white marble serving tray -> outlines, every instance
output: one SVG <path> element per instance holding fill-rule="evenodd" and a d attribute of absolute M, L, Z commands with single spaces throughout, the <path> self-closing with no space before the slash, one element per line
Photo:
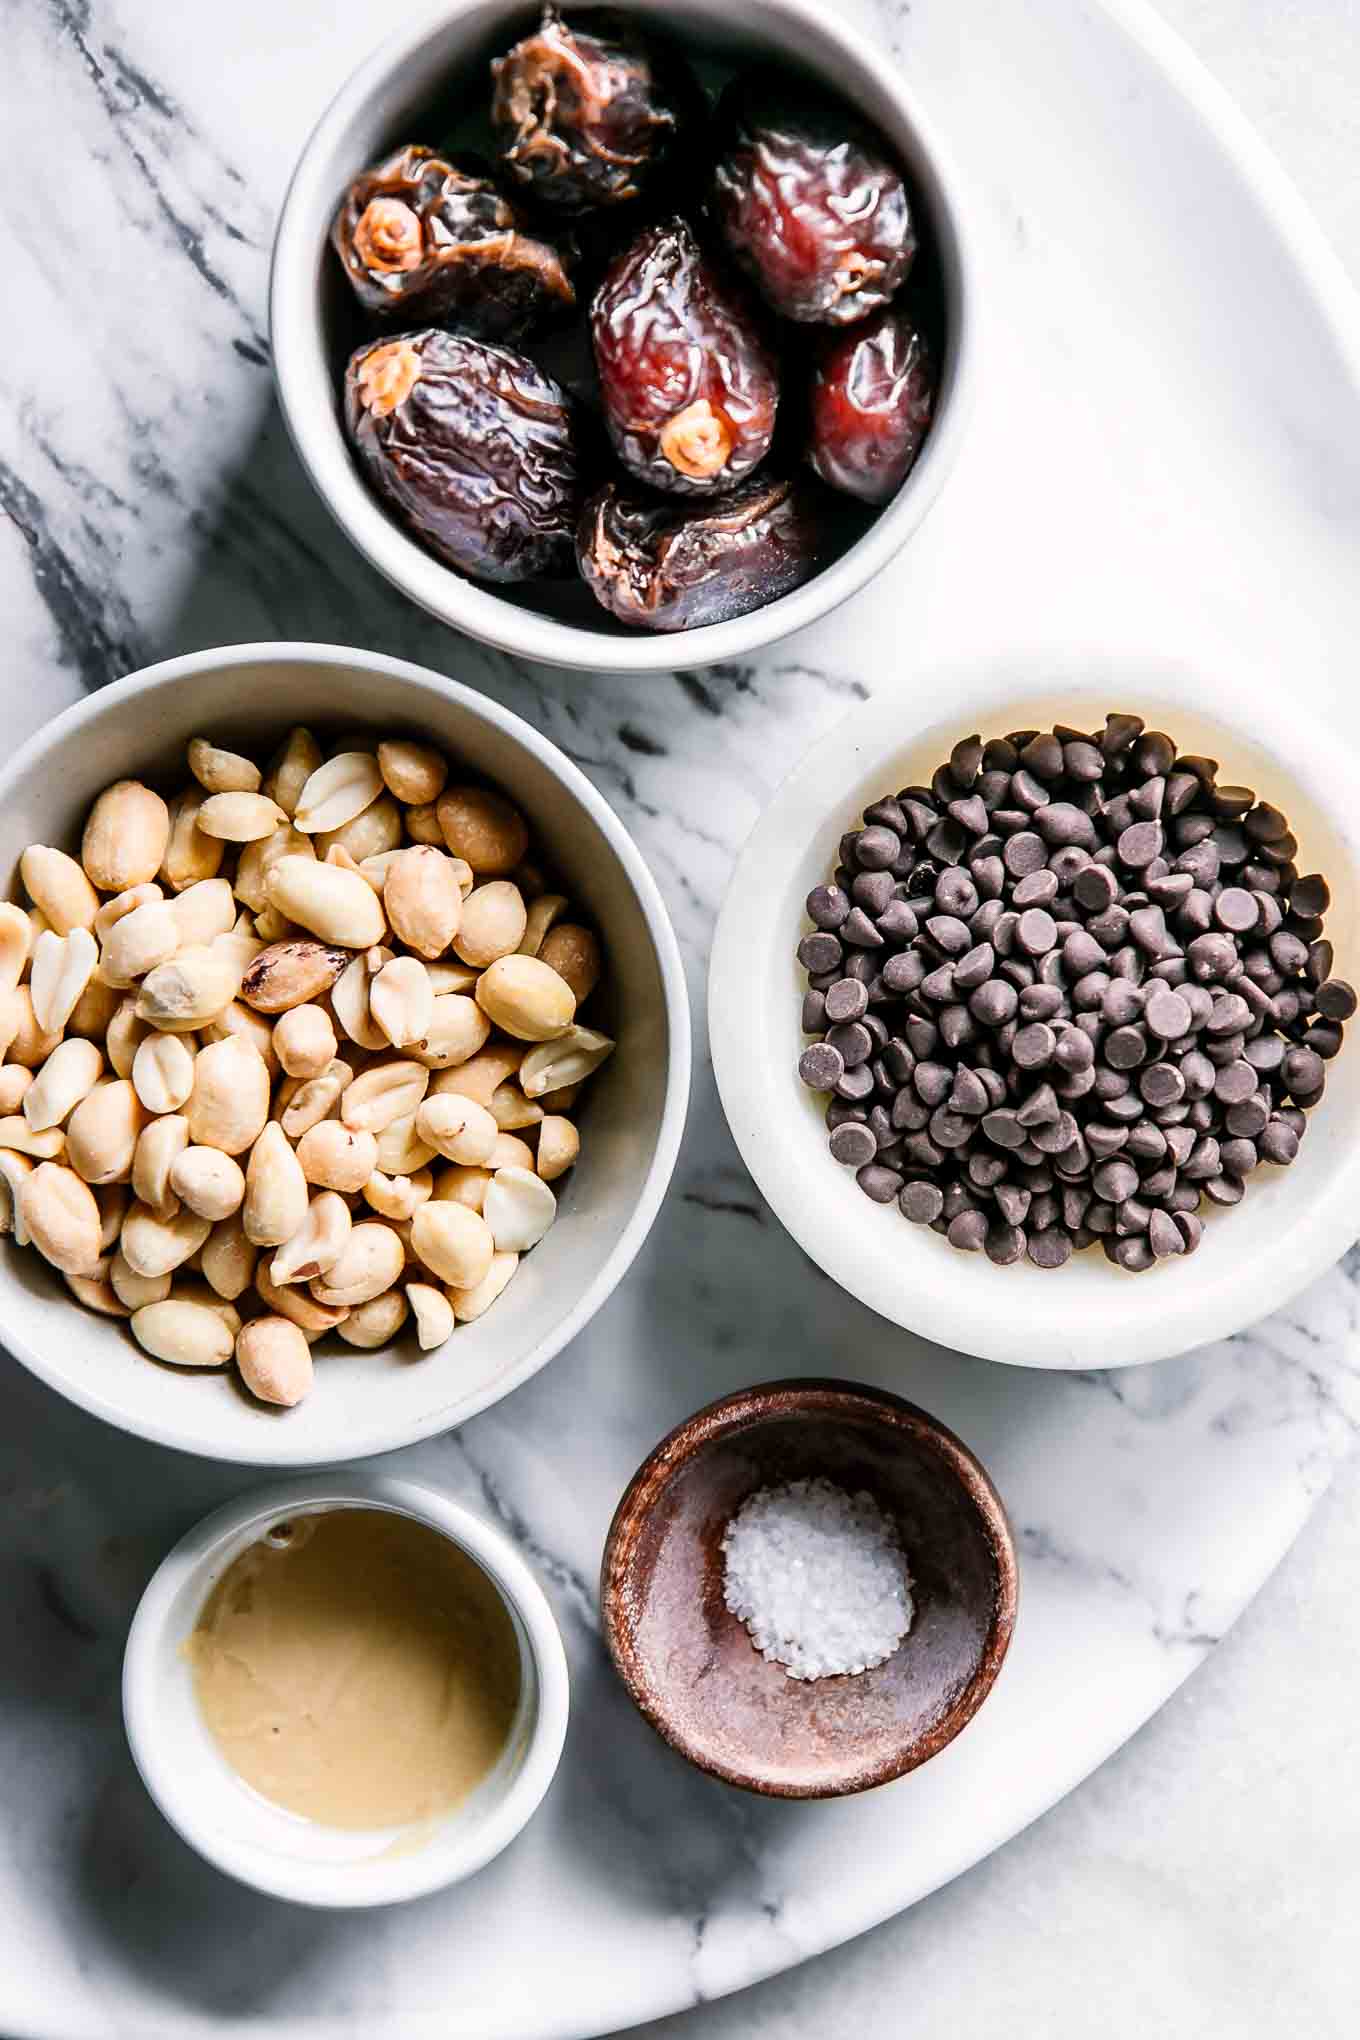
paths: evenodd
<path fill-rule="evenodd" d="M 246 1480 L 123 1439 L 58 1403 L 16 1368 L 0 1373 L 0 2031 L 52 2040 L 186 2040 L 227 2028 L 257 2040 L 568 2040 L 677 2007 L 794 1962 L 902 1907 L 978 1858 L 1056 1799 L 1132 1732 L 1214 1644 L 1286 1547 L 1360 1418 L 1355 1258 L 1284 1314 L 1227 1346 L 1126 1375 L 1027 1375 L 928 1348 L 843 1302 L 755 1200 L 701 1072 L 686 1149 L 663 1220 L 625 1287 L 577 1345 L 498 1410 L 392 1463 L 445 1485 L 513 1528 L 552 1591 L 572 1656 L 577 1712 L 562 1774 L 531 1831 L 472 1887 L 377 1917 L 332 1919 L 274 1906 L 219 1879 L 179 1844 L 144 1797 L 121 1741 L 116 1680 L 125 1625 L 148 1570 L 185 1523 Z M 1142 8 L 1038 0 L 913 0 L 886 23 L 970 181 L 989 292 L 982 395 L 970 445 L 943 501 L 894 573 L 815 633 L 751 665 L 634 685 L 531 672 L 457 642 L 400 604 L 345 548 L 299 477 L 270 404 L 262 307 L 270 221 L 303 130 L 373 35 L 367 0 L 243 0 L 210 16 L 163 6 L 25 6 L 7 24 L 4 265 L 13 287 L 0 444 L 6 731 L 12 743 L 81 688 L 163 654 L 225 639 L 304 635 L 362 642 L 445 666 L 531 716 L 595 775 L 652 860 L 686 948 L 697 1015 L 711 924 L 737 846 L 782 773 L 852 702 L 882 688 L 910 697 L 917 663 L 970 645 L 1164 642 L 1218 671 L 1228 703 L 1246 645 L 1353 740 L 1354 647 L 1360 640 L 1360 380 L 1355 306 L 1307 219 L 1218 94 Z M 794 1371 L 835 1371 L 897 1386 L 954 1424 L 991 1465 L 1015 1516 L 1025 1575 L 1017 1640 L 995 1695 L 961 1740 L 921 1773 L 862 1801 L 804 1808 L 753 1802 L 694 1776 L 655 1742 L 607 1674 L 595 1621 L 593 1571 L 615 1496 L 645 1448 L 677 1417 L 738 1382 Z M 67 234 L 31 198 L 33 160 L 54 166 Z"/>

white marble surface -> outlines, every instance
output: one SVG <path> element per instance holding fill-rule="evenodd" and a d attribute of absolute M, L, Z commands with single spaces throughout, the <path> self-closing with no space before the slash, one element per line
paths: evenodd
<path fill-rule="evenodd" d="M 274 1909 L 222 1883 L 173 1841 L 140 1793 L 117 1731 L 117 1658 L 128 1613 L 153 1558 L 185 1520 L 242 1481 L 114 1438 L 13 1373 L 0 1378 L 0 1776 L 0 2028 L 73 2040 L 236 2032 L 357 2036 L 580 2034 L 719 1991 L 823 1947 L 943 1878 L 1043 1806 L 1123 1737 L 1208 1651 L 1303 1521 L 1360 1420 L 1354 1269 L 1341 1270 L 1254 1338 L 1129 1377 L 1041 1378 L 951 1359 L 841 1305 L 751 1198 L 704 1078 L 670 1208 L 630 1282 L 576 1347 L 506 1405 L 403 1461 L 508 1519 L 541 1565 L 566 1627 L 579 1701 L 567 1767 L 533 1831 L 474 1888 L 358 1926 Z M 531 673 L 457 643 L 406 610 L 349 555 L 300 481 L 270 409 L 260 319 L 269 222 L 300 132 L 370 36 L 371 7 L 253 0 L 206 18 L 151 3 L 7 0 L 2 255 L 16 284 L 0 422 L 0 563 L 10 641 L 5 700 L 12 741 L 80 689 L 163 652 L 246 635 L 345 637 L 447 666 L 533 716 L 595 774 L 654 862 L 699 990 L 709 927 L 735 847 L 780 773 L 853 698 L 910 680 L 910 653 L 971 629 L 1037 634 L 1060 604 L 1068 628 L 1120 634 L 1150 623 L 1230 658 L 1235 641 L 1273 644 L 1329 712 L 1345 718 L 1358 638 L 1356 436 L 1333 429 L 1344 379 L 1266 235 L 1231 211 L 1233 180 L 1119 35 L 1064 0 L 914 0 L 893 33 L 956 137 L 988 245 L 994 370 L 972 443 L 944 501 L 896 574 L 824 628 L 753 666 L 634 686 Z M 589 1585 L 614 1495 L 647 1442 L 690 1407 L 742 1379 L 827 1365 L 900 1384 L 957 1425 L 995 1467 L 1021 1530 L 1026 1608 L 1006 1678 L 966 1739 L 899 1789 L 852 1806 L 792 1809 L 749 1804 L 697 1780 L 657 1749 L 602 1672 Z M 1307 1555 L 1156 1726 L 1022 1841 L 876 1938 L 753 1997 L 688 2015 L 696 2033 L 976 2032 L 1002 2018 L 1024 2034 L 1341 2032 L 1356 1883 L 1354 1757 L 1332 1668 L 1358 1640 L 1343 1568 Z M 1346 19 L 1220 4 L 1210 34 L 1247 19 L 1306 65 L 1313 132 L 1350 117 L 1323 35 Z M 1353 1481 L 1317 1533 L 1339 1542 Z M 1269 1670 L 1233 1679 L 1255 1636 Z M 1354 188 L 1333 225 L 1354 233 Z M 31 163 L 53 165 L 49 205 Z"/>

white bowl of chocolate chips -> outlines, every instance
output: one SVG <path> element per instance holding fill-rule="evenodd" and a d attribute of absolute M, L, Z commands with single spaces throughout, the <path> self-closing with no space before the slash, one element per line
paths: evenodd
<path fill-rule="evenodd" d="M 1265 675 L 1195 671 L 1170 657 L 1003 655 L 919 671 L 852 714 L 785 782 L 744 848 L 717 931 L 709 982 L 714 1067 L 732 1132 L 759 1189 L 798 1242 L 842 1287 L 886 1318 L 949 1347 L 1007 1363 L 1068 1370 L 1147 1362 L 1233 1335 L 1287 1301 L 1346 1250 L 1360 1228 L 1360 1046 L 1345 1039 L 1360 955 L 1360 846 L 1351 758 Z"/>

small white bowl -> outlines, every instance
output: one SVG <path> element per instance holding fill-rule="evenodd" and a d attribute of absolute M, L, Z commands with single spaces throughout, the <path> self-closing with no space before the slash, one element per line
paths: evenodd
<path fill-rule="evenodd" d="M 691 1048 L 684 971 L 664 904 L 637 848 L 586 776 L 528 724 L 484 696 L 426 669 L 374 653 L 311 644 L 263 644 L 204 651 L 166 662 L 101 690 L 37 732 L 0 775 L 0 889 L 14 882 L 21 852 L 32 843 L 77 847 L 83 815 L 99 790 L 121 776 L 149 775 L 167 785 L 183 782 L 185 742 L 199 732 L 242 750 L 267 751 L 294 723 L 417 734 L 500 786 L 522 807 L 545 853 L 601 933 L 609 971 L 604 1019 L 620 1045 L 582 1100 L 582 1159 L 560 1185 L 558 1220 L 493 1308 L 436 1352 L 421 1355 L 409 1327 L 391 1347 L 361 1352 L 327 1340 L 313 1393 L 294 1410 L 273 1409 L 248 1398 L 230 1370 L 198 1374 L 163 1367 L 140 1352 L 125 1326 L 85 1310 L 35 1252 L 0 1242 L 0 1343 L 58 1392 L 123 1430 L 203 1456 L 277 1467 L 317 1466 L 389 1450 L 452 1428 L 527 1380 L 583 1328 L 622 1279 L 655 1219 L 675 1162 L 687 1107 Z"/>
<path fill-rule="evenodd" d="M 728 1121 L 746 1164 L 767 1201 L 808 1254 L 845 1289 L 886 1318 L 952 1349 L 1008 1363 L 1051 1369 L 1109 1367 L 1156 1360 L 1232 1334 L 1278 1307 L 1334 1262 L 1360 1231 L 1360 1034 L 1328 1066 L 1326 1091 L 1291 1168 L 1259 1170 L 1238 1207 L 1206 1211 L 1205 1235 L 1196 1254 L 1132 1276 L 1090 1249 L 1054 1272 L 1023 1263 L 1001 1268 L 869 1201 L 827 1151 L 824 1106 L 798 1079 L 804 977 L 795 958 L 809 890 L 830 877 L 841 833 L 857 826 L 866 803 L 929 777 L 960 737 L 1056 723 L 1096 727 L 1109 709 L 1138 713 L 1187 751 L 1220 759 L 1225 783 L 1244 783 L 1283 808 L 1299 841 L 1299 869 L 1325 873 L 1334 899 L 1326 920 L 1340 975 L 1355 978 L 1360 961 L 1360 820 L 1355 801 L 1356 762 L 1271 675 L 1189 668 L 1166 655 L 1009 652 L 936 665 L 876 697 L 817 743 L 761 816 L 738 861 L 718 925 L 710 965 L 709 1021 L 713 1063 Z"/>
<path fill-rule="evenodd" d="M 128 1744 L 146 1787 L 166 1818 L 188 1844 L 225 1873 L 270 1895 L 317 1907 L 360 1909 L 418 1897 L 471 1876 L 508 1845 L 530 1819 L 549 1787 L 562 1754 L 569 1711 L 568 1671 L 560 1633 L 539 1583 L 506 1536 L 431 1488 L 391 1478 L 344 1473 L 260 1487 L 207 1516 L 178 1542 L 153 1575 L 134 1616 L 125 1650 L 122 1697 Z M 198 1706 L 185 1645 L 214 1586 L 240 1554 L 285 1519 L 339 1508 L 385 1509 L 427 1525 L 470 1556 L 491 1579 L 511 1616 L 521 1658 L 521 1693 L 510 1736 L 494 1770 L 458 1808 L 427 1828 L 356 1831 L 325 1827 L 271 1805 L 238 1777 L 213 1741 Z"/>
<path fill-rule="evenodd" d="M 880 129 L 908 169 L 929 221 L 943 290 L 947 339 L 934 425 L 909 479 L 856 542 L 800 589 L 746 616 L 685 632 L 653 633 L 626 628 L 571 582 L 501 592 L 464 579 L 414 542 L 367 488 L 352 460 L 341 428 L 338 391 L 349 348 L 343 281 L 327 238 L 340 195 L 354 175 L 399 141 L 441 139 L 432 108 L 449 102 L 450 81 L 501 52 L 536 23 L 540 9 L 517 0 L 447 0 L 396 31 L 349 79 L 308 139 L 287 194 L 275 239 L 270 286 L 271 350 L 280 406 L 302 464 L 324 502 L 361 553 L 396 586 L 437 618 L 501 650 L 570 668 L 664 672 L 746 656 L 833 611 L 885 565 L 924 518 L 955 459 L 966 425 L 975 375 L 976 280 L 970 260 L 955 175 L 901 64 L 817 0 L 643 0 L 623 0 L 625 12 L 658 20 L 676 39 L 732 58 L 786 57 L 834 88 Z"/>

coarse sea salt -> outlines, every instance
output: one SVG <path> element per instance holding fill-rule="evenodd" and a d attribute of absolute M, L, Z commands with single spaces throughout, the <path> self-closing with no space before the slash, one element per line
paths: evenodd
<path fill-rule="evenodd" d="M 756 1648 L 795 1679 L 810 1680 L 837 1674 L 857 1674 L 886 1661 L 908 1633 L 914 1614 L 908 1563 L 893 1522 L 866 1491 L 851 1494 L 822 1476 L 763 1488 L 750 1496 L 729 1523 L 724 1535 L 726 1607 L 744 1623 Z"/>

